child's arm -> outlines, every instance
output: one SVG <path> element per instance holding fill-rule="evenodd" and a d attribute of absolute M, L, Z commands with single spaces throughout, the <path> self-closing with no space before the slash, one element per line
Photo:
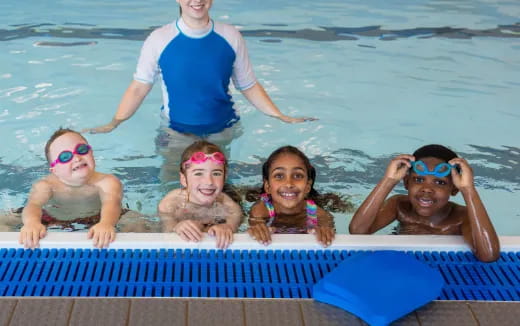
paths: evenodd
<path fill-rule="evenodd" d="M 389 224 L 396 219 L 397 212 L 398 196 L 393 196 L 385 202 L 386 198 L 391 191 L 406 175 L 411 166 L 410 162 L 415 160 L 412 155 L 403 154 L 392 159 L 388 166 L 384 176 L 361 205 L 355 213 L 349 226 L 349 232 L 352 234 L 369 234 L 373 233 Z"/>
<path fill-rule="evenodd" d="M 330 213 L 324 210 L 320 207 L 318 207 L 317 210 L 318 225 L 314 228 L 310 230 L 312 233 L 316 234 L 317 241 L 325 247 L 330 246 L 335 237 L 334 218 Z"/>
<path fill-rule="evenodd" d="M 473 172 L 466 160 L 461 158 L 455 158 L 448 163 L 460 166 L 460 174 L 456 169 L 452 169 L 451 175 L 454 184 L 461 192 L 467 207 L 467 219 L 464 220 L 462 227 L 462 232 L 465 239 L 472 247 L 475 254 L 480 261 L 491 262 L 497 260 L 500 255 L 500 247 L 498 237 L 486 210 L 474 185 Z"/>
<path fill-rule="evenodd" d="M 268 220 L 269 213 L 263 202 L 257 201 L 251 208 L 248 221 L 250 226 L 247 231 L 250 236 L 255 240 L 262 244 L 267 245 L 271 244 L 271 234 L 273 230 L 266 225 L 266 221 Z"/>
<path fill-rule="evenodd" d="M 174 228 L 177 223 L 177 219 L 175 219 L 175 212 L 181 199 L 179 198 L 180 194 L 178 189 L 176 189 L 171 191 L 163 197 L 163 199 L 159 202 L 157 210 L 161 221 L 162 228 L 162 232 L 167 233 L 172 232 Z"/>
<path fill-rule="evenodd" d="M 46 227 L 41 223 L 42 209 L 43 205 L 52 197 L 52 187 L 46 180 L 40 180 L 33 185 L 27 202 L 22 212 L 22 216 L 23 226 L 20 231 L 19 243 L 24 245 L 25 248 L 34 248 L 39 246 L 39 240 L 46 236 Z"/>
<path fill-rule="evenodd" d="M 100 221 L 89 229 L 87 236 L 89 239 L 93 239 L 93 245 L 98 248 L 107 248 L 111 242 L 115 241 L 115 226 L 120 218 L 121 212 L 122 191 L 123 187 L 119 179 L 112 175 L 105 175 L 96 185 L 99 189 L 99 194 L 101 202 Z"/>
<path fill-rule="evenodd" d="M 179 208 L 185 199 L 183 196 L 181 189 L 175 189 L 168 193 L 160 202 L 158 206 L 158 212 L 161 219 L 163 232 L 175 232 L 184 240 L 197 242 L 201 240 L 203 235 L 202 231 L 203 225 L 197 221 L 189 219 L 183 219 L 185 216 L 178 216 L 183 213 L 179 212 Z"/>
<path fill-rule="evenodd" d="M 242 217 L 242 211 L 239 205 L 234 201 L 226 194 L 222 194 L 223 196 L 223 205 L 227 214 L 225 218 L 226 218 L 226 223 L 213 225 L 207 230 L 208 234 L 216 237 L 216 247 L 222 249 L 226 249 L 233 241 L 233 233 L 236 232 L 241 221 Z"/>

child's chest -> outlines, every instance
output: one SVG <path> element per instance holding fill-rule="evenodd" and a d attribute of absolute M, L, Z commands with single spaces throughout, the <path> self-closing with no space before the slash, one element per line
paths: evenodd
<path fill-rule="evenodd" d="M 444 213 L 431 216 L 421 216 L 414 212 L 407 204 L 403 205 L 399 205 L 397 213 L 397 220 L 399 221 L 398 232 L 400 234 L 427 234 L 450 235 L 458 235 L 462 234 L 462 228 L 461 230 L 463 219 L 459 214 L 455 214 L 451 208 Z"/>

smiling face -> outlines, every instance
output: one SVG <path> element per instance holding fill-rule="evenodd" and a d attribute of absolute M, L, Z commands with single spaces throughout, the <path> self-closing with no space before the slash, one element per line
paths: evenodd
<path fill-rule="evenodd" d="M 81 155 L 77 154 L 73 154 L 73 158 L 69 162 L 63 163 L 59 162 L 49 170 L 64 183 L 73 186 L 79 186 L 85 184 L 95 171 L 95 161 L 93 155 L 93 151 L 89 150 L 87 154 Z M 49 147 L 49 161 L 54 162 L 63 151 L 67 151 L 74 152 L 78 144 L 87 144 L 87 141 L 77 133 L 68 132 L 55 139 Z"/>
<path fill-rule="evenodd" d="M 185 171 L 180 173 L 180 182 L 187 190 L 190 202 L 200 205 L 208 206 L 214 203 L 219 195 L 222 191 L 224 185 L 225 175 L 225 171 L 224 164 L 220 164 L 209 159 L 202 163 L 192 163 L 186 166 Z"/>
<path fill-rule="evenodd" d="M 194 28 L 198 28 L 206 26 L 209 21 L 209 9 L 211 8 L 213 0 L 176 0 L 179 4 L 181 8 L 182 16 L 183 20 L 189 27 Z"/>
<path fill-rule="evenodd" d="M 413 209 L 419 216 L 430 217 L 435 215 L 441 213 L 449 201 L 450 196 L 456 194 L 457 190 L 454 186 L 452 182 L 451 176 L 441 177 L 437 177 L 433 175 L 419 175 L 412 170 L 410 170 L 410 174 L 404 178 L 404 183 L 405 187 L 408 191 L 408 197 Z M 445 162 L 445 161 L 433 157 L 420 158 L 431 172 L 438 164 Z"/>
<path fill-rule="evenodd" d="M 271 195 L 272 201 L 276 211 L 280 213 L 289 214 L 294 214 L 305 208 L 305 199 L 311 189 L 311 181 L 308 177 L 308 171 L 302 159 L 295 154 L 285 153 L 280 155 L 272 161 L 269 170 L 268 179 L 264 181 L 264 188 L 267 193 Z"/>

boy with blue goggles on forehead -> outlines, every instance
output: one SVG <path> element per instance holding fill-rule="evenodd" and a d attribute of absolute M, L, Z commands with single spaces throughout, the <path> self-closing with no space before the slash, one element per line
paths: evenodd
<path fill-rule="evenodd" d="M 500 248 L 498 238 L 492 223 L 474 185 L 473 172 L 467 161 L 459 157 L 451 150 L 441 145 L 427 145 L 416 150 L 413 155 L 405 154 L 399 155 L 390 162 L 383 177 L 355 213 L 349 226 L 350 234 L 371 234 L 398 220 L 397 234 L 426 234 L 449 235 L 463 235 L 465 240 L 471 247 L 474 253 L 479 260 L 487 262 L 495 261 L 500 256 Z M 387 199 L 388 194 L 402 179 L 408 195 L 395 195 Z M 449 201 L 450 197 L 456 194 L 460 191 L 467 206 L 463 206 Z"/>

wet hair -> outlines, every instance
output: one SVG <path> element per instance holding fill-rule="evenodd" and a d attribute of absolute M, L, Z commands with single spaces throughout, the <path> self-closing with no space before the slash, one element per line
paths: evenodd
<path fill-rule="evenodd" d="M 301 151 L 297 148 L 293 146 L 288 145 L 279 148 L 273 152 L 271 154 L 262 166 L 262 177 L 264 182 L 269 180 L 269 173 L 272 165 L 275 160 L 279 157 L 283 155 L 294 155 L 300 158 L 304 164 L 305 168 L 307 172 L 307 177 L 311 182 L 311 189 L 309 193 L 309 197 L 314 197 L 318 195 L 317 191 L 314 188 L 314 184 L 316 176 L 315 168 L 311 165 L 310 161 L 306 155 Z M 266 192 L 263 185 L 261 190 L 264 194 Z"/>
<path fill-rule="evenodd" d="M 212 154 L 218 152 L 223 153 L 220 147 L 210 142 L 203 140 L 198 140 L 193 143 L 184 150 L 181 156 L 180 166 L 180 170 L 184 175 L 185 171 L 184 162 L 190 159 L 193 154 L 197 152 L 202 152 L 205 154 Z M 224 164 L 224 172 L 226 175 L 227 167 L 227 158 Z"/>
<path fill-rule="evenodd" d="M 193 154 L 197 152 L 202 152 L 206 154 L 212 154 L 216 152 L 223 153 L 219 146 L 207 141 L 203 140 L 198 140 L 193 143 L 184 150 L 181 156 L 180 169 L 181 173 L 185 174 L 184 162 L 190 159 Z M 222 192 L 226 194 L 241 207 L 242 212 L 244 217 L 245 213 L 242 203 L 242 199 L 239 193 L 235 187 L 224 183 L 223 187 Z M 226 158 L 224 165 L 224 176 L 226 175 L 228 163 Z"/>
<path fill-rule="evenodd" d="M 416 160 L 420 160 L 420 159 L 428 157 L 432 157 L 440 159 L 447 162 L 454 158 L 458 158 L 457 154 L 448 148 L 442 145 L 434 144 L 429 144 L 431 145 L 426 145 L 416 150 L 413 154 Z"/>
<path fill-rule="evenodd" d="M 267 159 L 262 166 L 262 175 L 263 181 L 268 181 L 269 177 L 269 173 L 272 165 L 275 160 L 282 155 L 295 155 L 301 159 L 306 169 L 308 178 L 311 182 L 311 189 L 308 195 L 308 198 L 314 200 L 316 204 L 326 210 L 334 212 L 351 212 L 354 210 L 354 206 L 351 202 L 339 195 L 334 193 L 330 193 L 320 194 L 314 187 L 316 176 L 316 171 L 310 162 L 309 158 L 304 153 L 294 146 L 287 145 L 276 149 Z M 253 202 L 259 200 L 261 194 L 265 193 L 264 184 L 262 182 L 262 188 L 248 189 L 245 193 L 245 199 L 250 202 Z"/>
<path fill-rule="evenodd" d="M 67 128 L 63 128 L 61 127 L 55 131 L 51 136 L 47 142 L 45 146 L 45 155 L 48 162 L 50 163 L 50 159 L 49 155 L 50 147 L 55 140 L 61 136 L 68 133 L 73 133 L 78 135 L 82 138 L 88 143 L 84 136 L 80 133 L 74 130 Z"/>

